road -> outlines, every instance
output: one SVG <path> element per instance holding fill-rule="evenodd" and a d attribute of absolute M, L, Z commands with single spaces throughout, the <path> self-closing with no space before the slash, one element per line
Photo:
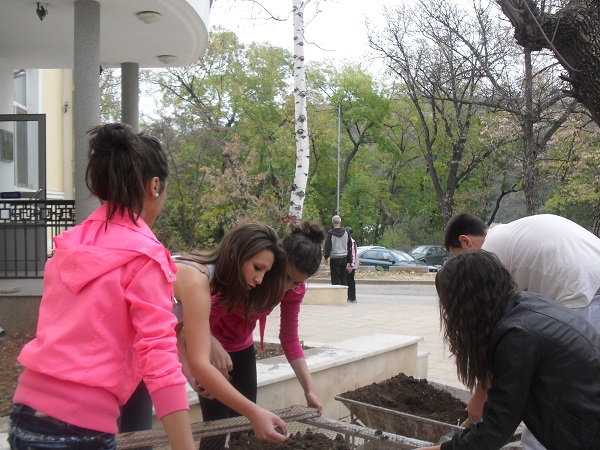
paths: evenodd
<path fill-rule="evenodd" d="M 455 365 L 443 340 L 440 328 L 439 312 L 436 294 L 433 284 L 366 284 L 358 283 L 357 288 L 357 303 L 340 306 L 316 305 L 302 305 L 300 316 L 299 333 L 301 338 L 308 346 L 322 346 L 330 342 L 338 342 L 360 336 L 366 336 L 376 333 L 396 334 L 418 336 L 424 338 L 419 344 L 419 353 L 429 353 L 427 379 L 451 386 L 463 388 L 457 377 Z M 279 308 L 276 308 L 267 321 L 265 336 L 267 341 L 278 342 L 279 322 Z"/>

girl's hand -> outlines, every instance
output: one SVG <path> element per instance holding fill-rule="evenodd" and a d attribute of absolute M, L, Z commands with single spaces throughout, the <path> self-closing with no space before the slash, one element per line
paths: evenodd
<path fill-rule="evenodd" d="M 232 360 L 230 356 L 224 349 L 221 344 L 218 340 L 211 336 L 211 351 L 210 360 L 211 364 L 215 367 L 222 373 L 225 378 L 229 379 L 229 373 L 233 368 Z"/>
<path fill-rule="evenodd" d="M 481 420 L 483 411 L 483 407 L 487 399 L 487 392 L 480 387 L 480 385 L 477 385 L 474 393 L 469 401 L 467 405 L 468 418 L 475 424 Z"/>
<path fill-rule="evenodd" d="M 258 412 L 250 417 L 248 417 L 250 421 L 256 436 L 262 440 L 273 443 L 283 443 L 291 436 L 286 430 L 286 424 L 280 417 L 263 408 L 259 408 Z"/>
<path fill-rule="evenodd" d="M 311 407 L 316 408 L 318 413 L 322 414 L 323 407 L 321 403 L 319 401 L 315 393 L 313 392 L 307 392 L 306 391 L 305 396 L 307 402 L 307 406 Z"/>
<path fill-rule="evenodd" d="M 212 400 L 216 398 L 209 392 L 204 388 L 201 386 L 199 386 L 199 388 L 197 391 L 200 396 L 209 400 Z"/>

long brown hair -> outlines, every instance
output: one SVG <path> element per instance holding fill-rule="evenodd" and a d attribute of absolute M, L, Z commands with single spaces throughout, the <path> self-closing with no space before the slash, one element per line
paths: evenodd
<path fill-rule="evenodd" d="M 501 316 L 510 296 L 516 292 L 517 288 L 508 271 L 494 254 L 481 250 L 465 251 L 449 259 L 436 275 L 435 284 L 439 298 L 440 316 L 444 331 L 444 337 L 456 359 L 458 377 L 470 390 L 479 382 L 485 388 L 488 382 L 488 375 L 491 368 L 488 352 L 488 346 L 491 333 Z"/>
<path fill-rule="evenodd" d="M 224 305 L 228 313 L 232 313 L 242 306 L 244 317 L 249 318 L 252 314 L 269 310 L 279 302 L 285 292 L 286 284 L 286 256 L 284 250 L 278 242 L 278 237 L 274 229 L 267 225 L 250 223 L 238 226 L 227 233 L 217 247 L 207 252 L 195 251 L 182 254 L 180 258 L 202 264 L 215 264 L 215 274 L 211 282 L 211 294 L 220 296 L 216 304 Z M 244 263 L 263 250 L 271 251 L 275 257 L 272 267 L 265 275 L 261 284 L 249 290 L 242 270 Z"/>

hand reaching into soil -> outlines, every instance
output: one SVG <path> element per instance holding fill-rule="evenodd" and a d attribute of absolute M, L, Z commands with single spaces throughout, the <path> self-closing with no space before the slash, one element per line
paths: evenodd
<path fill-rule="evenodd" d="M 273 443 L 282 443 L 289 439 L 290 434 L 286 432 L 286 424 L 280 417 L 273 413 L 262 408 L 258 407 L 256 412 L 247 416 L 257 437 L 262 440 Z"/>

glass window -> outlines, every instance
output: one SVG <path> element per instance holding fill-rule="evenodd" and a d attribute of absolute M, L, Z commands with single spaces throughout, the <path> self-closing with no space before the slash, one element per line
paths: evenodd
<path fill-rule="evenodd" d="M 27 108 L 26 75 L 26 71 L 21 69 L 14 72 L 14 102 L 21 106 L 23 108 Z"/>

